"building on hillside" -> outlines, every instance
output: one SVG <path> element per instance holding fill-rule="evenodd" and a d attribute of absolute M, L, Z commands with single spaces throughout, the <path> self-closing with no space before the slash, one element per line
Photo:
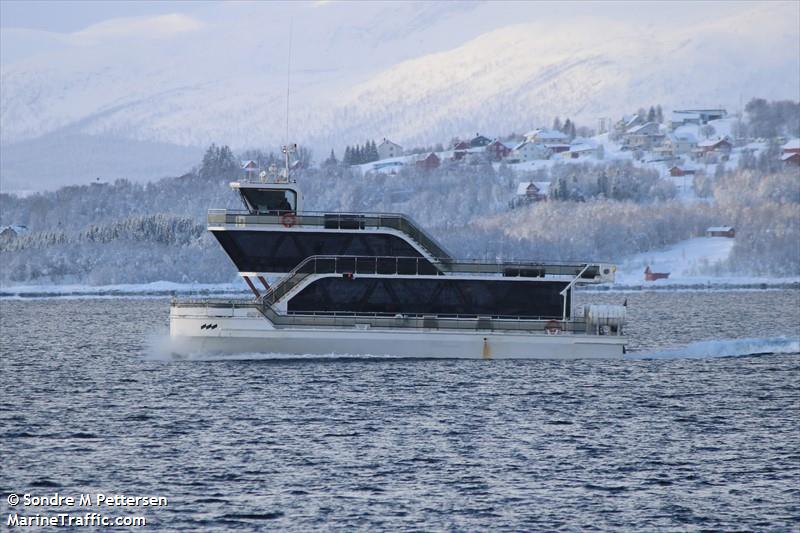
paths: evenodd
<path fill-rule="evenodd" d="M 558 154 L 564 152 L 569 151 L 571 145 L 563 143 L 549 144 L 542 144 L 543 147 L 549 150 L 554 154 Z"/>
<path fill-rule="evenodd" d="M 727 117 L 727 110 L 720 108 L 714 109 L 692 109 L 674 110 L 671 115 L 670 125 L 674 129 L 683 125 L 690 124 L 703 125 L 708 123 L 709 121 L 722 119 Z"/>
<path fill-rule="evenodd" d="M 707 228 L 706 233 L 706 237 L 720 237 L 735 238 L 736 231 L 734 227 L 728 226 L 716 226 Z"/>
<path fill-rule="evenodd" d="M 491 139 L 477 133 L 476 132 L 476 136 L 470 140 L 470 147 L 485 147 L 491 143 Z"/>
<path fill-rule="evenodd" d="M 465 151 L 470 149 L 471 147 L 469 142 L 463 141 L 459 141 L 453 146 L 453 150 L 456 151 Z"/>
<path fill-rule="evenodd" d="M 515 196 L 510 203 L 510 207 L 513 209 L 528 204 L 547 200 L 549 189 L 549 182 L 521 182 L 518 186 Z"/>
<path fill-rule="evenodd" d="M 655 281 L 661 279 L 668 279 L 671 273 L 667 272 L 654 272 L 648 264 L 644 272 L 644 277 L 645 281 Z"/>
<path fill-rule="evenodd" d="M 614 126 L 615 131 L 619 134 L 623 134 L 632 128 L 640 125 L 645 122 L 638 114 L 634 113 L 635 114 L 625 115 Z"/>
<path fill-rule="evenodd" d="M 497 139 L 486 146 L 485 150 L 489 159 L 495 161 L 499 161 L 507 157 L 511 153 L 511 149 Z"/>
<path fill-rule="evenodd" d="M 800 139 L 790 139 L 787 143 L 780 147 L 783 149 L 783 156 L 780 158 L 786 161 L 797 162 L 799 158 L 792 158 L 792 155 L 800 155 Z"/>
<path fill-rule="evenodd" d="M 554 153 L 543 145 L 534 143 L 528 141 L 524 141 L 516 146 L 511 153 L 509 157 L 520 162 L 525 162 L 535 160 L 542 160 L 547 159 Z"/>
<path fill-rule="evenodd" d="M 727 137 L 716 137 L 701 141 L 697 145 L 697 151 L 701 154 L 708 154 L 713 152 L 725 155 L 729 154 L 734 146 L 732 144 Z"/>
<path fill-rule="evenodd" d="M 257 162 L 253 160 L 247 160 L 241 162 L 241 167 L 245 173 L 246 177 L 251 180 L 255 178 L 258 174 L 259 170 L 259 166 Z"/>
<path fill-rule="evenodd" d="M 653 151 L 664 156 L 676 156 L 691 153 L 697 146 L 697 139 L 690 133 L 682 133 L 673 133 L 666 135 L 661 145 L 654 148 Z"/>
<path fill-rule="evenodd" d="M 683 164 L 684 165 L 676 165 L 672 166 L 669 170 L 670 175 L 674 177 L 681 177 L 696 174 L 696 169 L 691 166 Z"/>
<path fill-rule="evenodd" d="M 559 156 L 563 158 L 574 159 L 585 158 L 591 156 L 596 156 L 598 148 L 594 145 L 586 143 L 579 143 L 570 145 L 569 150 L 559 153 Z"/>
<path fill-rule="evenodd" d="M 659 124 L 652 122 L 646 122 L 646 123 L 636 126 L 628 130 L 623 136 L 625 145 L 630 149 L 650 150 L 655 146 L 661 143 L 664 139 L 665 135 L 661 133 Z"/>
<path fill-rule="evenodd" d="M 523 182 L 518 185 L 517 192 L 517 196 L 523 197 L 531 201 L 542 201 L 547 199 L 547 195 L 543 194 L 538 185 L 534 182 Z"/>
<path fill-rule="evenodd" d="M 535 129 L 525 134 L 526 141 L 534 143 L 545 144 L 567 144 L 569 141 L 569 136 L 561 131 L 544 129 Z"/>
<path fill-rule="evenodd" d="M 28 232 L 27 226 L 23 225 L 10 225 L 6 226 L 0 226 L 0 242 L 7 242 L 11 241 L 15 239 L 21 234 Z"/>
<path fill-rule="evenodd" d="M 800 152 L 788 152 L 782 154 L 781 159 L 786 166 L 790 166 L 791 165 L 800 167 Z"/>
<path fill-rule="evenodd" d="M 403 147 L 391 141 L 384 137 L 383 140 L 377 148 L 379 159 L 385 159 L 397 157 L 401 156 L 403 153 Z"/>
<path fill-rule="evenodd" d="M 432 152 L 424 158 L 416 161 L 415 164 L 417 168 L 427 171 L 435 169 L 439 167 L 441 163 L 440 158 L 434 153 Z"/>

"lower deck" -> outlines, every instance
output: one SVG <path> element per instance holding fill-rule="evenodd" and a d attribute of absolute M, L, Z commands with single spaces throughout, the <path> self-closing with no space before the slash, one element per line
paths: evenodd
<path fill-rule="evenodd" d="M 271 314 L 258 304 L 195 302 L 177 302 L 172 305 L 170 319 L 174 353 L 182 354 L 204 353 L 227 354 L 272 353 L 284 356 L 370 356 L 412 358 L 557 359 L 598 358 L 620 358 L 624 352 L 625 338 L 620 335 L 601 335 L 589 333 L 583 320 L 553 321 L 513 319 L 497 317 L 438 316 L 434 317 L 396 317 L 356 314 L 344 316 L 338 314 L 312 315 L 297 314 L 279 315 Z"/>

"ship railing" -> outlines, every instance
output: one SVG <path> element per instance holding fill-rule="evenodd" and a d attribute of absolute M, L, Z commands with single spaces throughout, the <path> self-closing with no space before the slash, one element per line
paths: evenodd
<path fill-rule="evenodd" d="M 355 274 L 424 276 L 442 275 L 442 271 L 423 257 L 371 256 L 310 256 L 304 260 L 279 281 L 262 297 L 265 302 L 274 303 L 278 301 L 300 284 L 308 277 L 313 275 L 328 274 L 357 275 Z"/>
<path fill-rule="evenodd" d="M 461 330 L 512 331 L 532 332 L 583 334 L 587 333 L 587 323 L 584 317 L 573 317 L 564 321 L 560 317 L 515 315 L 443 314 L 397 313 L 390 312 L 376 313 L 309 311 L 280 314 L 267 304 L 250 300 L 192 299 L 175 299 L 172 305 L 178 307 L 200 307 L 254 309 L 258 310 L 276 326 L 285 326 L 377 328 L 450 329 Z"/>
<path fill-rule="evenodd" d="M 294 213 L 288 219 L 285 212 L 255 214 L 242 210 L 210 209 L 208 213 L 208 226 L 226 225 L 243 226 L 253 225 L 310 226 L 331 229 L 347 230 L 373 228 L 386 228 L 393 229 L 405 234 L 425 249 L 435 260 L 446 263 L 452 260 L 451 255 L 431 236 L 426 232 L 412 219 L 406 215 L 395 213 L 359 213 L 339 212 L 335 213 L 306 211 Z"/>
<path fill-rule="evenodd" d="M 421 257 L 375 256 L 335 256 L 319 255 L 306 258 L 280 280 L 262 297 L 265 302 L 272 304 L 278 302 L 310 276 L 338 274 L 347 275 L 423 276 L 434 276 L 445 275 L 439 263 L 432 263 Z M 461 274 L 498 275 L 505 277 L 543 278 L 547 276 L 562 276 L 571 279 L 569 287 L 578 281 L 593 282 L 598 275 L 600 266 L 587 263 L 544 264 L 528 263 L 484 263 L 473 261 L 458 261 L 450 264 L 449 272 L 456 272 Z"/>

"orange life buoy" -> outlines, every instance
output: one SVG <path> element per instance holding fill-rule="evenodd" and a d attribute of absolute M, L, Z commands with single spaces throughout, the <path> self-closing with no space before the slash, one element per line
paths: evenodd
<path fill-rule="evenodd" d="M 296 222 L 296 215 L 291 212 L 282 215 L 280 220 L 283 226 L 288 228 L 293 226 Z"/>

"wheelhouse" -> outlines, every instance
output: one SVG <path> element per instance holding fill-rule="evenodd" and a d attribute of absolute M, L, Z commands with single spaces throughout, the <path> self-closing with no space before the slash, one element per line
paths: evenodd
<path fill-rule="evenodd" d="M 301 210 L 299 190 L 291 183 L 280 183 L 233 182 L 229 185 L 238 191 L 241 199 L 249 213 L 253 215 L 276 215 L 287 213 L 295 213 Z"/>

